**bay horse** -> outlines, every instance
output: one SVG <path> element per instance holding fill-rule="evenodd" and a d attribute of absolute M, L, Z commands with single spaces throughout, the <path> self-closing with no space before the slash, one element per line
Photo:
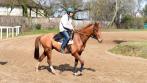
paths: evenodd
<path fill-rule="evenodd" d="M 82 53 L 83 52 L 86 45 L 87 40 L 91 37 L 95 38 L 100 43 L 102 42 L 100 28 L 99 23 L 97 23 L 91 24 L 93 23 L 89 24 L 85 27 L 74 32 L 73 40 L 73 44 L 71 45 L 70 46 L 70 53 L 75 59 L 74 68 L 74 72 L 73 70 L 74 75 L 82 75 L 82 71 L 84 66 L 84 62 L 82 58 L 80 57 Z M 36 71 L 38 71 L 40 62 L 47 56 L 47 63 L 48 63 L 51 70 L 51 73 L 56 74 L 55 70 L 52 65 L 52 61 L 51 60 L 52 56 L 51 54 L 53 49 L 54 49 L 59 52 L 60 52 L 61 46 L 61 44 L 60 44 L 54 40 L 55 33 L 54 35 L 54 33 L 50 33 L 45 35 L 39 36 L 35 39 L 35 44 L 34 57 L 37 61 L 38 59 L 38 63 L 36 67 Z M 39 54 L 39 47 L 40 43 L 44 49 L 44 51 L 40 57 Z M 81 64 L 81 66 L 79 70 L 80 72 L 77 73 L 77 66 L 79 60 Z M 66 47 L 65 52 L 65 53 L 69 53 L 68 49 Z"/>

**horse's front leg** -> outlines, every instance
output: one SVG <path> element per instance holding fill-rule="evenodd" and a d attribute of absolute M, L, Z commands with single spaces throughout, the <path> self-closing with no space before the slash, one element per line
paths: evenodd
<path fill-rule="evenodd" d="M 75 74 L 77 71 L 78 59 L 75 58 L 74 68 L 73 73 Z"/>
<path fill-rule="evenodd" d="M 81 64 L 80 70 L 81 71 L 73 74 L 77 76 L 82 75 L 82 73 L 84 66 L 84 62 L 79 55 L 80 54 L 74 54 L 73 56 L 78 60 L 79 60 Z"/>

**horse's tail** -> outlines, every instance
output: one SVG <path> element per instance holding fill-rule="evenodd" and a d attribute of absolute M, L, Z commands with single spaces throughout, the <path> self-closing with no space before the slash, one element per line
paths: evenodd
<path fill-rule="evenodd" d="M 40 38 L 42 36 L 40 36 L 36 38 L 35 43 L 35 48 L 34 53 L 34 57 L 37 61 L 39 58 L 39 50 Z"/>

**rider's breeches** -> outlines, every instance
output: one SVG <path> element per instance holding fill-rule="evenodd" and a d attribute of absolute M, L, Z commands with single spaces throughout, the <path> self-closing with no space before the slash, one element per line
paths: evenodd
<path fill-rule="evenodd" d="M 63 40 L 63 44 L 62 42 L 61 48 L 64 49 L 67 45 L 68 41 L 70 40 L 70 36 L 68 32 L 67 31 L 64 31 L 60 33 L 62 34 L 64 39 Z"/>

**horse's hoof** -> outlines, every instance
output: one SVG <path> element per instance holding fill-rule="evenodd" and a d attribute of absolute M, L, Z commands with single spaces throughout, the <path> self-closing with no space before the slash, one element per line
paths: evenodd
<path fill-rule="evenodd" d="M 38 72 L 38 68 L 35 68 L 35 72 Z"/>
<path fill-rule="evenodd" d="M 50 72 L 54 75 L 57 75 L 57 72 L 55 71 Z"/>
<path fill-rule="evenodd" d="M 74 76 L 77 76 L 77 73 L 73 73 Z"/>
<path fill-rule="evenodd" d="M 57 72 L 56 73 L 52 73 L 52 74 L 57 76 L 58 75 L 59 75 Z"/>
<path fill-rule="evenodd" d="M 78 73 L 73 73 L 74 76 L 82 76 L 82 72 L 76 72 Z"/>

